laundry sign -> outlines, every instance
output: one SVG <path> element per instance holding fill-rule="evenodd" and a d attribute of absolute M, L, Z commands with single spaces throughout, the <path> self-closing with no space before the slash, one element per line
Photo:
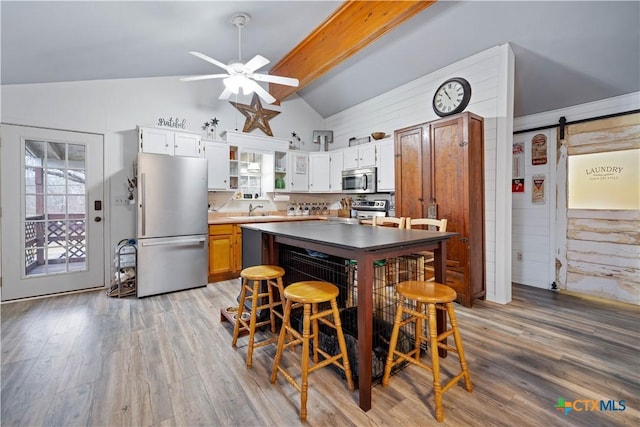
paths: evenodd
<path fill-rule="evenodd" d="M 627 210 L 640 210 L 640 149 L 609 152 L 574 155 L 568 157 L 568 209 Z"/>

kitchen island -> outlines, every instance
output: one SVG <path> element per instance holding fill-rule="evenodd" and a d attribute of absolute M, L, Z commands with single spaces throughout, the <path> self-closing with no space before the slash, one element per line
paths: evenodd
<path fill-rule="evenodd" d="M 261 233 L 261 243 L 262 263 L 279 265 L 279 247 L 285 245 L 315 251 L 342 258 L 355 260 L 357 264 L 357 281 L 359 285 L 357 295 L 358 354 L 359 402 L 360 408 L 366 411 L 371 408 L 372 361 L 373 298 L 374 261 L 406 255 L 426 250 L 433 250 L 435 259 L 434 266 L 436 281 L 445 283 L 446 241 L 458 233 L 367 226 L 325 221 L 310 221 L 303 223 L 298 222 L 247 224 L 241 226 L 244 231 Z M 440 318 L 439 325 L 445 323 Z M 288 266 L 282 265 L 286 272 Z"/>

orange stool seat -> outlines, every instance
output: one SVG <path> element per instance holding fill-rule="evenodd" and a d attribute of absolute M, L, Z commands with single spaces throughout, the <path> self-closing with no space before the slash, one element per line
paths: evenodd
<path fill-rule="evenodd" d="M 283 296 L 284 288 L 282 278 L 286 271 L 279 266 L 267 265 L 259 265 L 246 268 L 241 271 L 242 285 L 239 303 L 239 308 L 236 318 L 231 346 L 236 347 L 240 331 L 249 331 L 249 337 L 247 359 L 246 363 L 248 368 L 252 368 L 252 357 L 254 349 L 276 342 L 277 336 L 255 344 L 255 334 L 256 328 L 270 324 L 272 333 L 276 334 L 276 324 L 275 317 L 283 318 L 283 314 L 273 309 L 278 306 L 283 307 Z M 246 298 L 251 298 L 251 309 L 249 321 L 242 319 Z M 258 321 L 257 316 L 258 310 L 269 309 L 269 319 Z M 279 300 L 274 297 L 274 288 L 279 294 Z M 262 286 L 262 282 L 266 282 L 266 293 Z M 262 304 L 266 296 L 267 302 Z"/>
<path fill-rule="evenodd" d="M 336 299 L 339 294 L 338 288 L 331 283 L 319 281 L 303 281 L 294 283 L 285 288 L 284 293 L 286 301 L 283 325 L 280 332 L 271 378 L 272 385 L 276 382 L 278 373 L 282 374 L 301 394 L 300 419 L 304 421 L 307 416 L 308 374 L 327 365 L 332 364 L 344 370 L 349 390 L 354 391 L 351 368 L 348 360 L 346 343 L 343 333 Z M 280 365 L 283 349 L 302 343 L 301 368 L 301 385 Z M 339 345 L 340 353 L 332 356 L 319 348 L 319 322 L 336 330 Z M 303 307 L 303 330 L 301 335 L 291 324 L 291 308 L 295 305 Z M 331 308 L 319 312 L 318 304 L 329 302 Z M 309 367 L 309 347 L 312 341 L 313 361 L 313 366 Z M 285 344 L 286 334 L 292 338 Z M 319 360 L 319 355 L 323 355 L 323 361 Z M 330 315 L 333 321 L 327 320 Z"/>
<path fill-rule="evenodd" d="M 406 281 L 398 284 L 395 289 L 401 297 L 397 305 L 397 309 L 382 381 L 382 386 L 387 386 L 392 368 L 399 363 L 408 362 L 419 366 L 432 372 L 435 402 L 436 419 L 439 423 L 443 421 L 442 394 L 457 383 L 460 379 L 464 378 L 466 390 L 470 393 L 473 389 L 453 306 L 453 302 L 456 298 L 456 293 L 452 288 L 436 282 L 426 281 Z M 444 349 L 458 355 L 461 371 L 442 386 L 440 378 L 440 370 L 438 349 Z M 411 323 L 415 323 L 415 344 L 413 349 L 405 353 L 396 349 L 400 328 Z M 422 321 L 428 321 L 428 340 L 431 357 L 431 366 L 427 365 L 420 360 L 421 343 L 423 339 L 422 332 Z M 436 309 L 446 310 L 451 328 L 438 335 Z M 455 347 L 447 345 L 446 340 L 452 334 L 454 338 Z M 415 309 L 405 305 L 405 300 L 415 303 Z M 408 318 L 402 319 L 405 313 L 409 314 Z M 427 311 L 425 315 L 425 304 Z"/>

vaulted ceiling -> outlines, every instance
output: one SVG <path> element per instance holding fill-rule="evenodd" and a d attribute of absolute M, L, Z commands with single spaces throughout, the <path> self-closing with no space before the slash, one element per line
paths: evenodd
<path fill-rule="evenodd" d="M 471 55 L 505 42 L 511 43 L 516 58 L 515 113 L 517 117 L 640 91 L 640 1 L 577 1 L 533 2 L 521 1 L 439 1 L 373 42 L 297 92 L 313 108 L 324 118 Z M 243 31 L 242 49 L 244 61 L 259 53 L 272 61 L 260 71 L 266 72 L 342 4 L 335 1 L 227 1 L 61 2 L 5 1 L 0 3 L 1 27 L 1 81 L 3 85 L 87 80 L 208 74 L 220 72 L 214 66 L 189 55 L 188 51 L 197 50 L 226 63 L 238 57 L 237 32 L 228 20 L 236 11 L 250 13 L 252 20 Z"/>

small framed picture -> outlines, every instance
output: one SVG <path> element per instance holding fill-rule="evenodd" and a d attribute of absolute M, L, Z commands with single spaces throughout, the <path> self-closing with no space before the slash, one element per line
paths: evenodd
<path fill-rule="evenodd" d="M 295 158 L 295 170 L 296 174 L 303 174 L 303 175 L 307 173 L 307 160 L 306 156 L 300 156 L 296 155 Z"/>

